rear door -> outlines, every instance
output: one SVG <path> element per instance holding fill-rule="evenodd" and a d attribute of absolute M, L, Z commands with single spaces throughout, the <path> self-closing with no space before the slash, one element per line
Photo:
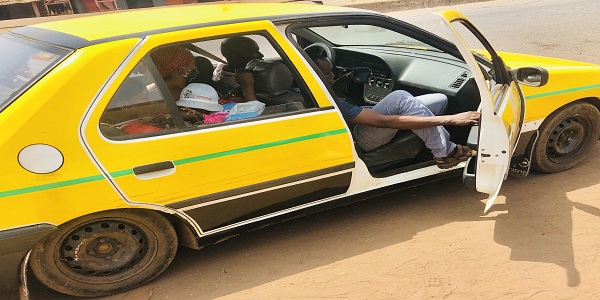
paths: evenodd
<path fill-rule="evenodd" d="M 439 13 L 448 32 L 451 40 L 456 46 L 471 70 L 474 78 L 478 86 L 481 99 L 480 111 L 481 117 L 479 126 L 474 127 L 469 138 L 469 144 L 478 148 L 478 156 L 470 160 L 464 170 L 463 181 L 468 185 L 473 185 L 480 192 L 490 194 L 484 211 L 488 210 L 494 202 L 499 192 L 502 183 L 508 174 L 510 160 L 518 141 L 524 117 L 524 99 L 519 87 L 508 71 L 506 66 L 485 38 L 465 16 L 455 11 L 445 11 Z M 473 45 L 480 49 L 474 51 Z"/>
<path fill-rule="evenodd" d="M 206 234 L 284 212 L 289 209 L 310 204 L 321 199 L 345 193 L 350 183 L 354 166 L 352 144 L 344 123 L 332 106 L 323 107 L 312 99 L 308 91 L 295 95 L 296 102 L 266 107 L 259 117 L 211 124 L 184 122 L 164 80 L 160 75 L 149 53 L 160 47 L 192 44 L 211 53 L 218 53 L 222 38 L 240 35 L 256 39 L 266 59 L 277 58 L 288 67 L 294 78 L 314 81 L 307 68 L 295 68 L 297 57 L 287 55 L 289 48 L 271 23 L 259 21 L 246 23 L 194 29 L 180 32 L 155 34 L 147 38 L 115 78 L 84 125 L 82 136 L 107 177 L 112 181 L 124 198 L 130 202 L 166 206 L 180 211 L 195 219 Z"/>

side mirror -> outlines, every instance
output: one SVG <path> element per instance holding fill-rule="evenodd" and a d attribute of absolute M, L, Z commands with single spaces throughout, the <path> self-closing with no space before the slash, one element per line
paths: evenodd
<path fill-rule="evenodd" d="M 511 72 L 518 83 L 523 84 L 528 86 L 539 87 L 544 86 L 548 82 L 549 76 L 547 69 L 536 67 L 524 67 L 517 69 L 511 70 Z"/>

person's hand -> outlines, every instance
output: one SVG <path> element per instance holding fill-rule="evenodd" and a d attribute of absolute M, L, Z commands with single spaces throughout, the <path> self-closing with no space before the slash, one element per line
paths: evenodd
<path fill-rule="evenodd" d="M 469 111 L 467 112 L 459 113 L 451 116 L 451 117 L 450 121 L 448 125 L 461 126 L 476 124 L 479 122 L 480 112 Z"/>
<path fill-rule="evenodd" d="M 235 76 L 235 81 L 241 86 L 254 86 L 254 79 L 252 71 L 240 69 L 236 69 Z"/>
<path fill-rule="evenodd" d="M 179 107 L 181 115 L 185 122 L 186 121 L 192 123 L 190 124 L 195 124 L 204 120 L 204 115 L 201 113 L 193 109 L 186 107 Z"/>

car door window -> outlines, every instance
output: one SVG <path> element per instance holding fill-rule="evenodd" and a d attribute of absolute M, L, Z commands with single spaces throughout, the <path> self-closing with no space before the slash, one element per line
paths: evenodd
<path fill-rule="evenodd" d="M 241 57 L 248 57 L 240 60 L 248 63 L 244 66 L 237 66 L 236 69 L 246 69 L 253 73 L 256 96 L 257 100 L 265 104 L 266 113 L 270 114 L 282 110 L 287 104 L 288 108 L 302 109 L 314 107 L 314 103 L 298 86 L 299 79 L 293 66 L 285 57 L 275 44 L 270 40 L 266 34 L 247 34 L 194 42 L 192 51 L 196 50 L 201 53 L 194 53 L 197 59 L 203 56 L 213 64 L 212 82 L 202 82 L 210 85 L 218 90 L 221 103 L 252 100 L 244 96 L 236 81 L 233 68 L 228 68 L 226 63 L 228 54 L 230 58 Z M 225 45 L 235 44 L 239 46 L 230 50 Z M 248 42 L 242 40 L 252 40 L 255 46 L 248 46 Z M 238 43 L 227 43 L 233 40 L 242 41 Z M 252 47 L 257 47 L 258 53 L 253 53 L 256 49 Z M 279 108 L 270 108 L 277 105 Z M 206 55 L 207 52 L 214 55 Z"/>
<path fill-rule="evenodd" d="M 119 139 L 161 134 L 170 132 L 193 130 L 248 121 L 258 118 L 274 117 L 301 112 L 316 106 L 312 96 L 301 82 L 297 71 L 267 34 L 263 33 L 231 36 L 165 45 L 152 50 L 135 68 L 120 87 L 104 111 L 101 121 L 101 133 L 110 138 L 119 137 Z M 253 41 L 260 51 L 243 68 L 252 76 L 255 97 L 246 96 L 236 80 L 235 70 L 227 69 L 227 62 L 221 46 L 226 40 L 243 39 Z M 237 46 L 235 54 L 242 56 L 252 54 L 250 50 Z M 173 107 L 180 112 L 173 115 Z"/>
<path fill-rule="evenodd" d="M 481 73 L 486 80 L 487 87 L 491 95 L 492 95 L 494 111 L 497 112 L 500 108 L 503 97 L 503 89 L 508 80 L 507 78 L 504 78 L 499 66 L 496 67 L 494 64 L 498 65 L 500 62 L 493 62 L 489 47 L 483 44 L 473 33 L 467 26 L 469 25 L 458 22 L 453 22 L 454 28 L 463 41 L 464 44 L 470 49 L 472 54 L 477 58 L 480 68 Z"/>
<path fill-rule="evenodd" d="M 143 60 L 130 72 L 125 80 L 119 88 L 104 111 L 100 120 L 100 130 L 108 138 L 144 136 L 158 133 L 166 129 L 172 129 L 176 127 L 171 116 L 163 95 L 157 85 L 155 77 L 149 69 L 147 63 Z"/>

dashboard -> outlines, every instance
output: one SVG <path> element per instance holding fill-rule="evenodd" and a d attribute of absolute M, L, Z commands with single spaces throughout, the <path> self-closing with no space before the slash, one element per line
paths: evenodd
<path fill-rule="evenodd" d="M 437 51 L 389 46 L 344 46 L 334 48 L 336 55 L 335 65 L 342 69 L 353 69 L 359 67 L 367 67 L 371 68 L 371 74 L 364 86 L 363 101 L 374 104 L 394 90 L 402 89 L 427 93 L 437 92 L 445 94 L 450 97 L 455 97 L 471 77 L 471 72 L 464 62 L 446 53 Z"/>

